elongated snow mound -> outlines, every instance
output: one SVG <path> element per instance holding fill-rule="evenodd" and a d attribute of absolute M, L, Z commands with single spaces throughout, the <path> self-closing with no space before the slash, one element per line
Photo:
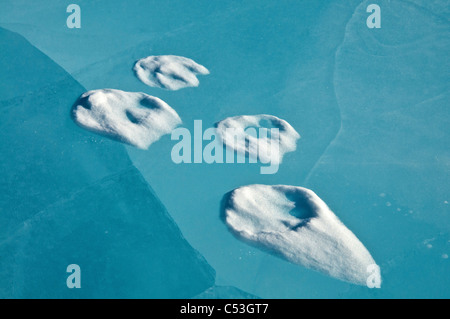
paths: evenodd
<path fill-rule="evenodd" d="M 208 69 L 188 58 L 179 56 L 167 55 L 163 55 L 159 56 L 149 56 L 137 61 L 134 66 L 134 72 L 139 79 L 148 86 L 161 88 L 169 90 L 177 90 L 188 87 L 196 87 L 199 85 L 199 81 L 196 76 L 198 74 L 205 75 L 209 74 Z"/>
<path fill-rule="evenodd" d="M 263 115 L 249 115 L 230 117 L 221 121 L 216 124 L 216 130 L 219 137 L 226 147 L 239 153 L 259 160 L 264 163 L 281 163 L 284 155 L 285 154 L 296 150 L 296 144 L 300 136 L 292 126 L 286 121 L 272 115 L 261 114 Z M 278 133 L 274 134 L 270 133 L 272 129 L 278 129 Z"/>
<path fill-rule="evenodd" d="M 275 186 L 261 185 L 249 185 L 234 190 L 224 197 L 222 214 L 225 222 L 231 231 L 240 239 L 269 251 L 293 263 L 307 267 L 345 281 L 365 286 L 370 274 L 367 269 L 373 269 L 376 264 L 369 252 L 353 233 L 342 223 L 321 199 L 311 190 L 300 187 L 279 185 Z M 374 281 L 382 282 L 378 272 Z"/>
<path fill-rule="evenodd" d="M 177 126 L 181 124 L 181 120 L 176 112 L 166 103 L 160 99 L 143 93 L 127 92 L 111 89 L 103 89 L 97 90 L 89 91 L 81 95 L 77 102 L 73 105 L 73 120 L 82 127 L 86 129 L 108 137 L 146 150 L 151 144 L 160 139 L 163 135 L 168 134 Z"/>

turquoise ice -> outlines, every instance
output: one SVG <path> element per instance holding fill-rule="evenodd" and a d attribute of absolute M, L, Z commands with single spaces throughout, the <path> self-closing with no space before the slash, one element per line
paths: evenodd
<path fill-rule="evenodd" d="M 0 298 L 190 298 L 214 285 L 215 272 L 201 255 L 188 244 L 161 202 L 130 160 L 122 144 L 86 132 L 70 120 L 70 105 L 85 89 L 68 74 L 19 35 L 0 28 L 0 46 L 6 50 L 0 51 L 1 82 L 9 85 L 0 87 L 1 135 L 0 146 L 0 166 L 2 174 L 0 204 Z M 75 263 L 81 267 L 81 289 L 68 289 L 66 285 L 66 267 Z M 39 78 L 34 78 L 37 66 L 40 70 Z"/>
<path fill-rule="evenodd" d="M 165 135 L 147 151 L 126 147 L 130 162 L 122 155 L 107 154 L 117 159 L 114 170 L 133 165 L 155 192 L 189 244 L 202 255 L 216 272 L 216 286 L 232 286 L 262 298 L 342 297 L 378 298 L 401 297 L 450 297 L 450 270 L 448 256 L 450 248 L 449 120 L 450 46 L 449 5 L 445 0 L 309 1 L 195 1 L 107 1 L 77 1 L 82 10 L 82 29 L 66 29 L 66 3 L 44 0 L 36 7 L 27 1 L 2 0 L 0 26 L 19 33 L 65 70 L 84 87 L 58 99 L 53 105 L 63 118 L 79 95 L 86 90 L 111 88 L 157 96 L 174 108 L 187 128 L 192 131 L 194 120 L 202 119 L 205 127 L 231 116 L 251 114 L 271 114 L 288 121 L 301 135 L 296 152 L 286 153 L 277 175 L 260 175 L 258 165 L 174 164 L 169 157 L 174 141 Z M 313 189 L 339 218 L 364 244 L 382 269 L 383 288 L 374 290 L 345 283 L 294 265 L 240 242 L 231 235 L 219 217 L 221 196 L 238 187 L 255 183 L 294 185 Z M 173 91 L 147 87 L 133 75 L 135 61 L 150 55 L 173 55 L 189 57 L 207 67 L 211 74 L 202 78 L 199 87 Z M 7 58 L 1 72 L 2 110 L 22 96 L 31 105 L 43 105 L 42 100 L 25 92 L 43 89 L 42 75 L 47 74 L 46 66 L 33 58 L 32 71 L 11 61 L 16 52 L 8 44 L 0 50 Z M 52 192 L 39 193 L 39 184 L 48 181 L 26 173 L 27 181 L 38 188 L 15 193 L 10 186 L 18 188 L 24 180 L 11 177 L 2 184 L 2 238 L 18 225 L 3 213 L 6 207 L 16 207 L 25 221 L 28 209 L 40 203 L 41 210 L 50 206 Z M 125 153 L 122 148 L 93 134 L 78 131 L 87 141 L 77 154 L 77 164 L 60 169 L 81 182 L 57 185 L 54 189 L 72 191 L 88 187 L 98 179 L 81 179 L 84 175 L 105 173 L 103 151 L 97 157 L 87 148 L 108 143 L 110 148 Z M 43 149 L 31 138 L 33 131 L 2 131 L 1 144 L 5 150 L 29 161 Z M 33 108 L 34 127 L 45 136 L 51 133 L 44 119 L 55 115 L 47 108 Z M 368 29 L 366 7 L 376 2 L 382 11 L 382 29 Z M 192 286 L 192 297 L 215 284 L 210 275 L 186 283 L 185 289 Z M 21 162 L 5 156 L 1 164 L 21 169 Z M 29 144 L 19 149 L 11 146 L 22 136 Z M 14 79 L 25 72 L 27 81 L 18 86 Z M 200 272 L 210 269 L 197 255 Z M 59 136 L 49 135 L 44 152 Z M 36 159 L 31 167 L 43 169 L 45 163 Z M 157 290 L 148 296 L 166 296 Z M 49 150 L 49 160 L 65 164 L 52 156 Z"/>

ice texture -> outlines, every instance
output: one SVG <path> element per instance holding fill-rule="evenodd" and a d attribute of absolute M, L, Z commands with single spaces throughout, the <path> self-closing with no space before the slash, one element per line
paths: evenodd
<path fill-rule="evenodd" d="M 450 155 L 449 141 L 450 69 L 449 65 L 450 31 L 448 19 L 449 6 L 447 1 L 385 1 L 378 4 L 382 7 L 382 28 L 377 31 L 359 26 L 367 17 L 366 9 L 368 2 L 361 2 L 346 26 L 344 39 L 336 53 L 334 76 L 334 86 L 341 119 L 340 128 L 334 139 L 309 174 L 307 181 L 320 186 L 323 191 L 334 187 L 331 183 L 336 180 L 344 181 L 350 185 L 356 185 L 349 194 L 361 206 L 366 205 L 366 194 L 387 193 L 397 200 L 397 205 L 406 206 L 416 209 L 416 218 L 436 225 L 446 231 L 450 229 L 448 210 L 438 204 L 450 191 L 450 183 L 444 182 L 450 178 L 448 166 Z M 399 182 L 410 187 L 398 187 Z M 349 206 L 356 204 L 348 201 Z"/>
<path fill-rule="evenodd" d="M 218 136 L 227 148 L 255 159 L 257 158 L 262 162 L 281 163 L 285 154 L 296 150 L 296 144 L 300 136 L 292 126 L 288 122 L 273 115 L 262 114 L 260 115 L 246 115 L 230 117 L 216 123 Z M 271 129 L 278 129 L 279 133 L 274 136 L 271 135 Z M 248 133 L 247 129 L 254 129 L 256 136 Z M 276 148 L 273 143 L 277 143 Z"/>
<path fill-rule="evenodd" d="M 307 267 L 345 281 L 361 285 L 366 285 L 368 267 L 376 264 L 369 252 L 353 233 L 345 226 L 319 197 L 311 190 L 300 187 L 280 185 L 273 186 L 265 185 L 250 185 L 235 189 L 224 197 L 223 204 L 223 218 L 230 230 L 240 239 L 269 251 L 293 263 Z"/>
<path fill-rule="evenodd" d="M 209 288 L 197 296 L 193 297 L 193 299 L 262 299 L 259 297 L 251 294 L 232 286 L 218 286 L 216 285 Z"/>
<path fill-rule="evenodd" d="M 450 176 L 450 129 L 449 19 L 450 7 L 447 0 L 379 0 L 382 18 L 382 29 L 368 29 L 366 25 L 368 1 L 243 1 L 231 5 L 226 1 L 203 1 L 193 6 L 191 1 L 159 1 L 157 6 L 153 1 L 109 1 L 110 6 L 121 10 L 103 10 L 104 2 L 89 1 L 90 12 L 102 12 L 102 19 L 90 19 L 88 33 L 61 27 L 63 9 L 59 1 L 41 0 L 38 6 L 32 6 L 26 1 L 4 0 L 0 16 L 1 26 L 17 31 L 64 68 L 86 88 L 118 88 L 129 91 L 142 91 L 159 97 L 175 108 L 185 124 L 200 118 L 206 123 L 241 114 L 273 114 L 288 121 L 302 136 L 296 152 L 287 154 L 283 167 L 275 176 L 260 176 L 257 165 L 179 165 L 171 164 L 170 156 L 155 156 L 157 150 L 169 155 L 173 143 L 156 142 L 147 153 L 130 146 L 127 150 L 131 159 L 154 189 L 192 246 L 199 250 L 215 268 L 222 284 L 229 284 L 264 298 L 448 298 L 450 294 L 450 268 L 441 253 L 450 254 L 448 248 L 450 224 L 449 212 Z M 217 202 L 228 190 L 250 182 L 301 185 L 316 191 L 365 245 L 383 269 L 383 289 L 376 292 L 330 278 L 263 253 L 236 240 L 230 240 L 230 234 L 213 212 L 217 210 Z M 208 67 L 215 77 L 199 77 L 202 86 L 208 82 L 208 90 L 200 89 L 169 91 L 147 87 L 131 73 L 134 61 L 157 52 L 175 52 L 190 57 Z M 1 104 L 15 93 L 22 97 L 28 89 L 46 86 L 40 79 L 47 65 L 33 56 L 34 67 L 5 61 L 0 72 Z M 421 242 L 441 234 L 443 246 L 427 249 Z M 24 89 L 10 80 L 18 73 L 28 79 Z M 65 173 L 84 173 L 85 161 L 69 168 Z M 15 51 L 15 46 L 3 45 L 0 51 Z M 68 112 L 65 99 L 58 106 L 60 111 Z M 14 189 L 15 182 L 10 181 L 9 188 Z M 92 139 L 101 140 L 98 136 L 90 134 Z"/>
<path fill-rule="evenodd" d="M 8 86 L 0 86 L 0 129 L 2 133 L 0 141 L 0 239 L 0 298 L 191 298 L 214 284 L 215 273 L 202 256 L 189 245 L 161 202 L 130 160 L 124 146 L 102 137 L 93 135 L 78 127 L 70 118 L 70 105 L 85 89 L 60 67 L 18 35 L 0 28 L 0 47 L 9 49 L 0 51 L 0 70 L 25 70 L 9 78 Z M 81 269 L 81 289 L 67 289 L 66 280 L 69 275 L 66 271 L 68 264 L 78 264 Z M 28 82 L 36 64 L 45 71 L 40 73 L 39 84 Z M 23 88 L 12 93 L 9 87 Z M 2 97 L 8 92 L 7 99 Z"/>
<path fill-rule="evenodd" d="M 81 126 L 89 130 L 143 149 L 147 149 L 151 144 L 158 140 L 164 135 L 169 133 L 177 126 L 181 124 L 181 120 L 176 112 L 166 103 L 160 99 L 143 93 L 132 92 L 110 89 L 102 89 L 85 92 L 73 106 L 73 119 Z"/>
<path fill-rule="evenodd" d="M 161 88 L 169 90 L 177 90 L 188 87 L 196 87 L 199 85 L 199 81 L 196 76 L 197 74 L 204 75 L 210 74 L 209 73 L 208 69 L 189 58 L 171 55 L 163 55 L 159 56 L 149 56 L 137 61 L 134 66 L 134 72 L 139 79 L 148 86 Z"/>

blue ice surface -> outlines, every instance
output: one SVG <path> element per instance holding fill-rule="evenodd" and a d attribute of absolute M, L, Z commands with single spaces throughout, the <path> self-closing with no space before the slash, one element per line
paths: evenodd
<path fill-rule="evenodd" d="M 82 9 L 82 28 L 77 30 L 65 28 L 66 4 L 47 0 L 36 6 L 23 1 L 4 0 L 0 18 L 0 26 L 18 32 L 65 69 L 88 90 L 106 88 L 145 92 L 163 99 L 177 111 L 188 129 L 193 130 L 193 120 L 202 119 L 205 128 L 228 116 L 268 113 L 287 120 L 302 135 L 296 152 L 287 154 L 277 175 L 261 175 L 257 164 L 173 164 L 169 154 L 174 143 L 167 135 L 147 151 L 126 147 L 134 165 L 150 184 L 191 245 L 201 253 L 217 273 L 216 285 L 235 287 L 264 298 L 356 297 L 361 298 L 429 297 L 446 298 L 450 296 L 450 269 L 448 257 L 450 249 L 450 169 L 449 93 L 450 73 L 450 35 L 448 2 L 443 0 L 311 1 L 162 1 L 77 1 Z M 219 219 L 220 200 L 224 194 L 237 187 L 254 183 L 298 185 L 313 189 L 364 244 L 381 267 L 383 279 L 382 289 L 375 290 L 347 284 L 286 262 L 236 240 Z M 147 87 L 134 77 L 132 67 L 135 61 L 147 55 L 173 54 L 188 57 L 208 68 L 212 74 L 200 78 L 200 87 L 171 92 Z M 382 10 L 382 29 L 368 29 L 366 8 L 371 3 L 378 3 Z"/>
<path fill-rule="evenodd" d="M 186 241 L 163 205 L 143 177 L 131 162 L 123 145 L 88 133 L 77 126 L 71 119 L 67 108 L 85 89 L 60 67 L 25 40 L 22 36 L 0 28 L 0 56 L 1 82 L 8 85 L 0 87 L 0 128 L 2 135 L 0 142 L 0 168 L 2 175 L 0 188 L 0 298 L 189 298 L 210 288 L 215 283 L 215 272 L 200 254 Z M 67 289 L 67 266 L 77 264 L 81 270 L 81 289 Z M 36 70 L 40 70 L 38 80 L 35 74 Z"/>

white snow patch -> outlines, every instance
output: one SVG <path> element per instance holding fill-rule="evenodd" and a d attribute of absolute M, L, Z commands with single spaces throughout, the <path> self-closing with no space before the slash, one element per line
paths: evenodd
<path fill-rule="evenodd" d="M 223 217 L 228 227 L 239 239 L 274 253 L 293 263 L 307 267 L 345 281 L 366 286 L 369 266 L 377 265 L 369 252 L 353 233 L 342 223 L 328 207 L 313 191 L 300 187 L 279 185 L 275 186 L 261 185 L 250 185 L 235 189 L 223 198 Z"/>
<path fill-rule="evenodd" d="M 292 126 L 288 122 L 273 115 L 262 114 L 260 115 L 247 115 L 231 117 L 224 119 L 216 124 L 218 136 L 227 148 L 237 152 L 259 160 L 264 163 L 270 162 L 273 164 L 281 163 L 285 153 L 291 152 L 296 150 L 296 144 L 300 136 Z M 272 137 L 271 129 L 278 129 L 279 133 Z M 247 133 L 253 128 L 256 132 L 257 136 L 252 135 Z"/>
<path fill-rule="evenodd" d="M 163 55 L 159 56 L 149 56 L 137 61 L 134 66 L 134 71 L 137 77 L 144 83 L 149 86 L 172 90 L 176 90 L 188 87 L 196 87 L 199 85 L 199 81 L 196 76 L 198 74 L 205 75 L 209 74 L 208 69 L 188 58 L 179 56 L 169 55 Z"/>
<path fill-rule="evenodd" d="M 177 126 L 181 124 L 181 120 L 176 112 L 166 103 L 160 99 L 143 93 L 129 92 L 111 89 L 92 90 L 82 94 L 73 108 L 73 120 L 82 127 L 93 132 L 118 140 L 143 149 L 147 149 L 151 144 L 160 139 L 163 135 L 168 134 Z"/>

